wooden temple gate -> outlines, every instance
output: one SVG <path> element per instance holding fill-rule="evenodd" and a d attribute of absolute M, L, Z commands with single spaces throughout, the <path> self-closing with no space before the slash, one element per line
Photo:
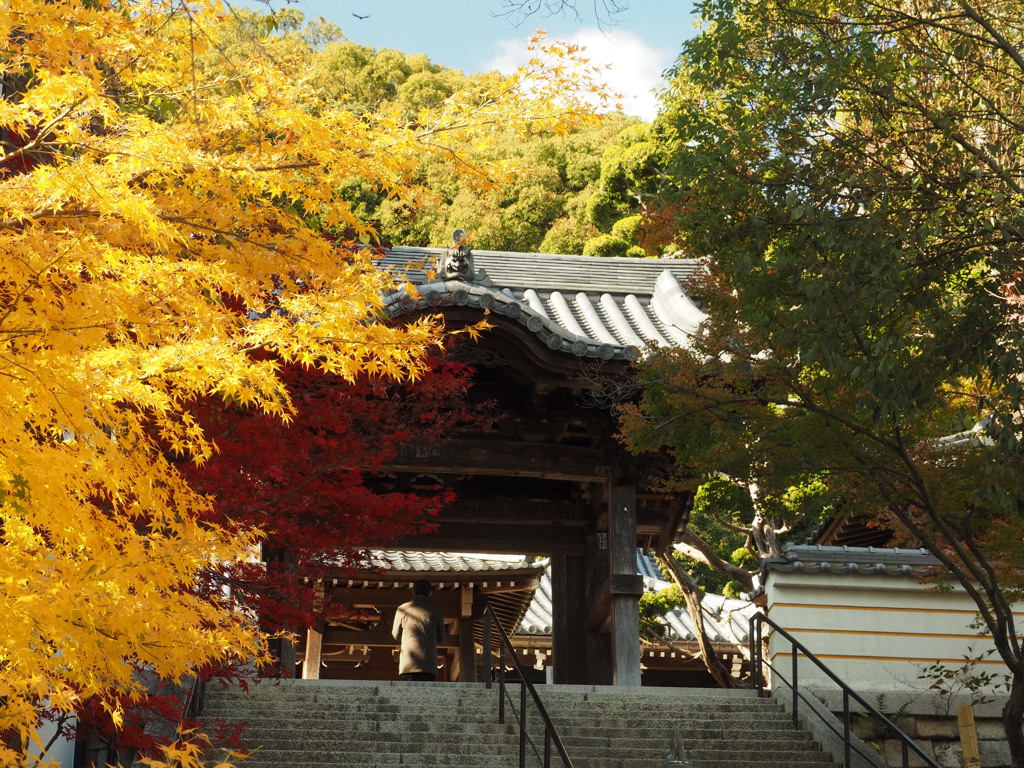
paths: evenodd
<path fill-rule="evenodd" d="M 454 489 L 458 500 L 441 513 L 436 532 L 397 542 L 397 548 L 427 552 L 473 552 L 550 557 L 552 593 L 554 683 L 640 685 L 640 657 L 637 601 L 644 587 L 636 569 L 636 547 L 674 536 L 688 510 L 689 498 L 651 493 L 654 477 L 617 442 L 614 414 L 600 390 L 621 381 L 647 344 L 682 345 L 705 318 L 681 286 L 700 267 L 687 259 L 620 259 L 470 251 L 459 239 L 448 251 L 395 247 L 382 258 L 381 267 L 399 269 L 412 260 L 436 259 L 436 272 L 409 274 L 419 291 L 399 291 L 387 299 L 391 317 L 440 312 L 449 328 L 479 322 L 485 315 L 492 326 L 477 344 L 463 346 L 457 354 L 476 369 L 472 397 L 496 403 L 501 414 L 490 429 L 462 433 L 440 447 L 410 446 L 388 469 L 394 489 L 411 488 L 424 478 Z M 540 572 L 526 567 L 500 572 L 462 573 L 389 569 L 333 579 L 323 585 L 329 599 L 377 612 L 364 626 L 326 627 L 311 633 L 300 650 L 304 676 L 316 677 L 326 658 L 344 657 L 345 649 L 378 648 L 390 654 L 390 626 L 395 607 L 407 599 L 412 579 L 424 577 L 435 583 L 435 596 L 455 630 L 448 639 L 448 679 L 476 680 L 482 673 L 475 661 L 484 599 L 503 606 L 509 625 L 516 624 Z M 364 674 L 388 678 L 384 668 L 367 662 Z"/>

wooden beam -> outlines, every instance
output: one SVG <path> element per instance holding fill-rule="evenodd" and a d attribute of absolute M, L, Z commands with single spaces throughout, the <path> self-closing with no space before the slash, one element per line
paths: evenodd
<path fill-rule="evenodd" d="M 323 647 L 346 645 L 378 647 L 397 647 L 396 641 L 392 638 L 389 625 L 386 629 L 378 626 L 372 629 L 363 631 L 342 629 L 327 627 L 323 635 Z M 446 634 L 443 640 L 438 643 L 438 647 L 449 648 L 459 648 L 459 639 L 457 635 Z"/>
<path fill-rule="evenodd" d="M 589 522 L 589 508 L 582 504 L 563 501 L 540 501 L 535 499 L 513 498 L 483 498 L 461 495 L 458 499 L 445 507 L 434 519 L 439 522 L 457 522 L 461 525 L 476 523 L 492 524 L 582 526 Z"/>
<path fill-rule="evenodd" d="M 397 457 L 385 465 L 386 470 L 411 472 L 468 474 L 519 477 L 527 477 L 586 482 L 605 482 L 611 477 L 611 456 L 606 452 L 577 446 L 498 440 L 478 440 L 458 440 L 439 446 L 408 445 L 401 448 Z"/>
<path fill-rule="evenodd" d="M 586 621 L 588 631 L 603 633 L 611 632 L 611 608 L 613 596 L 631 596 L 637 599 L 643 592 L 643 577 L 638 574 L 610 574 L 596 594 Z M 639 643 L 639 628 L 637 638 Z"/>
<path fill-rule="evenodd" d="M 474 627 L 471 618 L 462 618 L 457 623 L 457 634 L 459 641 L 459 645 L 457 657 L 458 663 L 458 682 L 477 682 L 476 655 L 476 648 L 474 638 Z"/>
<path fill-rule="evenodd" d="M 345 581 L 339 578 L 337 586 L 328 586 L 328 592 L 334 599 L 335 603 L 357 606 L 372 606 L 382 609 L 381 623 L 392 620 L 383 615 L 390 612 L 392 618 L 395 609 L 410 599 L 409 590 L 403 587 L 395 588 L 388 586 L 378 588 L 357 586 L 347 587 Z M 474 586 L 473 592 L 480 595 L 515 593 L 527 593 L 535 589 L 539 581 L 537 577 L 530 578 L 487 580 L 483 577 Z M 436 585 L 443 580 L 443 576 L 434 581 L 435 588 L 431 595 L 431 600 L 436 603 L 449 618 L 456 618 L 461 614 L 463 597 L 461 590 L 437 589 Z M 353 579 L 358 584 L 362 584 L 363 579 Z M 481 572 L 478 576 L 485 577 Z"/>
<path fill-rule="evenodd" d="M 311 627 L 307 629 L 306 637 L 306 641 L 301 673 L 302 679 L 319 679 L 320 673 L 323 634 L 317 627 Z"/>
<path fill-rule="evenodd" d="M 584 558 L 561 555 L 551 558 L 552 614 L 552 634 L 549 647 L 553 650 L 554 682 L 564 684 L 586 684 L 587 661 L 586 656 L 581 650 L 585 645 L 586 604 L 582 598 L 586 591 L 586 574 Z"/>
<path fill-rule="evenodd" d="M 657 544 L 658 551 L 668 551 L 675 540 L 677 533 L 687 525 L 694 498 L 694 494 L 690 492 L 685 492 L 674 497 L 671 504 L 669 518 L 658 535 Z"/>
<path fill-rule="evenodd" d="M 609 585 L 614 685 L 637 686 L 641 685 L 638 602 L 639 596 L 642 592 L 642 578 L 637 575 L 636 556 L 636 501 L 635 488 L 631 485 L 616 485 L 611 488 L 608 507 L 609 519 L 609 562 L 610 568 Z M 612 591 L 613 577 L 633 576 L 635 584 L 639 579 L 639 589 L 634 592 Z"/>
<path fill-rule="evenodd" d="M 436 531 L 402 538 L 395 542 L 394 547 L 438 551 L 475 552 L 487 552 L 497 554 L 562 554 L 581 555 L 585 552 L 583 529 L 575 526 L 496 524 L 468 524 L 440 521 Z"/>

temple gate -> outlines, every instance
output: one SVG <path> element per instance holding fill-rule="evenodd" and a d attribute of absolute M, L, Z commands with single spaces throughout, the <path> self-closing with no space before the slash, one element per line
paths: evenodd
<path fill-rule="evenodd" d="M 500 416 L 488 430 L 463 431 L 442 447 L 411 446 L 389 466 L 388 479 L 395 489 L 410 489 L 425 478 L 456 490 L 458 501 L 440 513 L 437 531 L 398 542 L 396 548 L 429 552 L 477 552 L 550 557 L 554 683 L 640 685 L 637 601 L 643 586 L 636 568 L 636 547 L 670 540 L 684 521 L 690 500 L 686 494 L 665 495 L 652 491 L 660 470 L 656 462 L 628 456 L 616 438 L 616 424 L 605 388 L 628 385 L 628 369 L 648 345 L 684 345 L 705 317 L 682 287 L 701 267 L 695 260 L 618 258 L 470 251 L 459 231 L 450 249 L 392 248 L 382 256 L 379 267 L 403 274 L 417 288 L 398 291 L 387 298 L 386 310 L 393 319 L 424 313 L 442 314 L 449 329 L 486 320 L 492 325 L 477 343 L 462 345 L 455 354 L 476 369 L 472 397 L 497 403 Z M 458 632 L 448 640 L 450 679 L 475 680 L 481 674 L 473 660 L 484 599 L 503 601 L 510 628 L 520 617 L 540 573 L 526 564 L 502 579 L 492 572 L 454 575 L 431 569 L 389 571 L 363 579 L 370 587 L 344 576 L 323 586 L 328 590 L 350 590 L 351 605 L 374 605 L 381 615 L 373 627 L 313 631 L 300 651 L 307 676 L 316 676 L 322 658 L 363 638 L 384 644 L 395 606 L 404 601 L 414 578 L 424 577 L 441 586 L 434 594 Z M 424 265 L 409 272 L 408 263 Z"/>

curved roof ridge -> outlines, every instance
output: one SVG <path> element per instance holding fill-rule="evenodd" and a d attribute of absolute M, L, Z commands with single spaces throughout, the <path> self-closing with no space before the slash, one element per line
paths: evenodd
<path fill-rule="evenodd" d="M 684 291 L 677 278 L 670 271 L 666 270 L 657 276 L 652 301 L 658 314 L 669 328 L 676 329 L 684 336 L 693 336 L 709 316 L 701 310 Z"/>
<path fill-rule="evenodd" d="M 473 250 L 473 279 L 437 279 L 429 262 L 446 251 L 438 248 L 392 247 L 376 257 L 377 266 L 403 276 L 403 284 L 384 297 L 384 310 L 392 319 L 409 312 L 432 312 L 450 305 L 490 311 L 526 326 L 548 349 L 582 358 L 635 361 L 649 343 L 662 347 L 686 346 L 689 336 L 706 317 L 684 290 L 681 284 L 705 268 L 698 260 L 673 258 L 643 259 L 624 257 L 600 257 Z"/>

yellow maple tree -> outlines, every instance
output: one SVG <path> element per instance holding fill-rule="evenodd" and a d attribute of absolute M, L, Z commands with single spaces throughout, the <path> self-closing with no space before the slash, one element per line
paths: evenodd
<path fill-rule="evenodd" d="M 569 49 L 509 77 L 487 76 L 409 125 L 388 114 L 364 115 L 323 108 L 305 77 L 302 56 L 271 38 L 253 42 L 255 54 L 221 67 L 197 66 L 218 56 L 218 40 L 233 21 L 232 10 L 210 0 L 10 0 L 0 5 L 0 39 L 5 40 L 0 107 L 0 706 L 0 766 L 29 764 L 28 748 L 44 708 L 70 712 L 84 697 L 98 697 L 117 721 L 120 697 L 140 690 L 136 667 L 176 680 L 210 660 L 266 658 L 264 643 L 250 618 L 233 611 L 228 595 L 196 594 L 197 577 L 208 563 L 247 557 L 260 532 L 200 523 L 209 501 L 187 486 L 165 453 L 186 453 L 201 460 L 215 450 L 188 412 L 192 403 L 211 394 L 287 418 L 292 406 L 274 363 L 251 352 L 268 349 L 278 361 L 296 361 L 349 377 L 365 372 L 415 378 L 424 350 L 444 333 L 436 319 L 400 326 L 374 321 L 387 280 L 361 251 L 323 238 L 323 226 L 367 242 L 375 233 L 337 193 L 336 178 L 358 176 L 397 196 L 422 153 L 439 152 L 457 162 L 461 148 L 511 126 L 560 130 L 589 114 L 583 98 L 593 86 Z"/>

